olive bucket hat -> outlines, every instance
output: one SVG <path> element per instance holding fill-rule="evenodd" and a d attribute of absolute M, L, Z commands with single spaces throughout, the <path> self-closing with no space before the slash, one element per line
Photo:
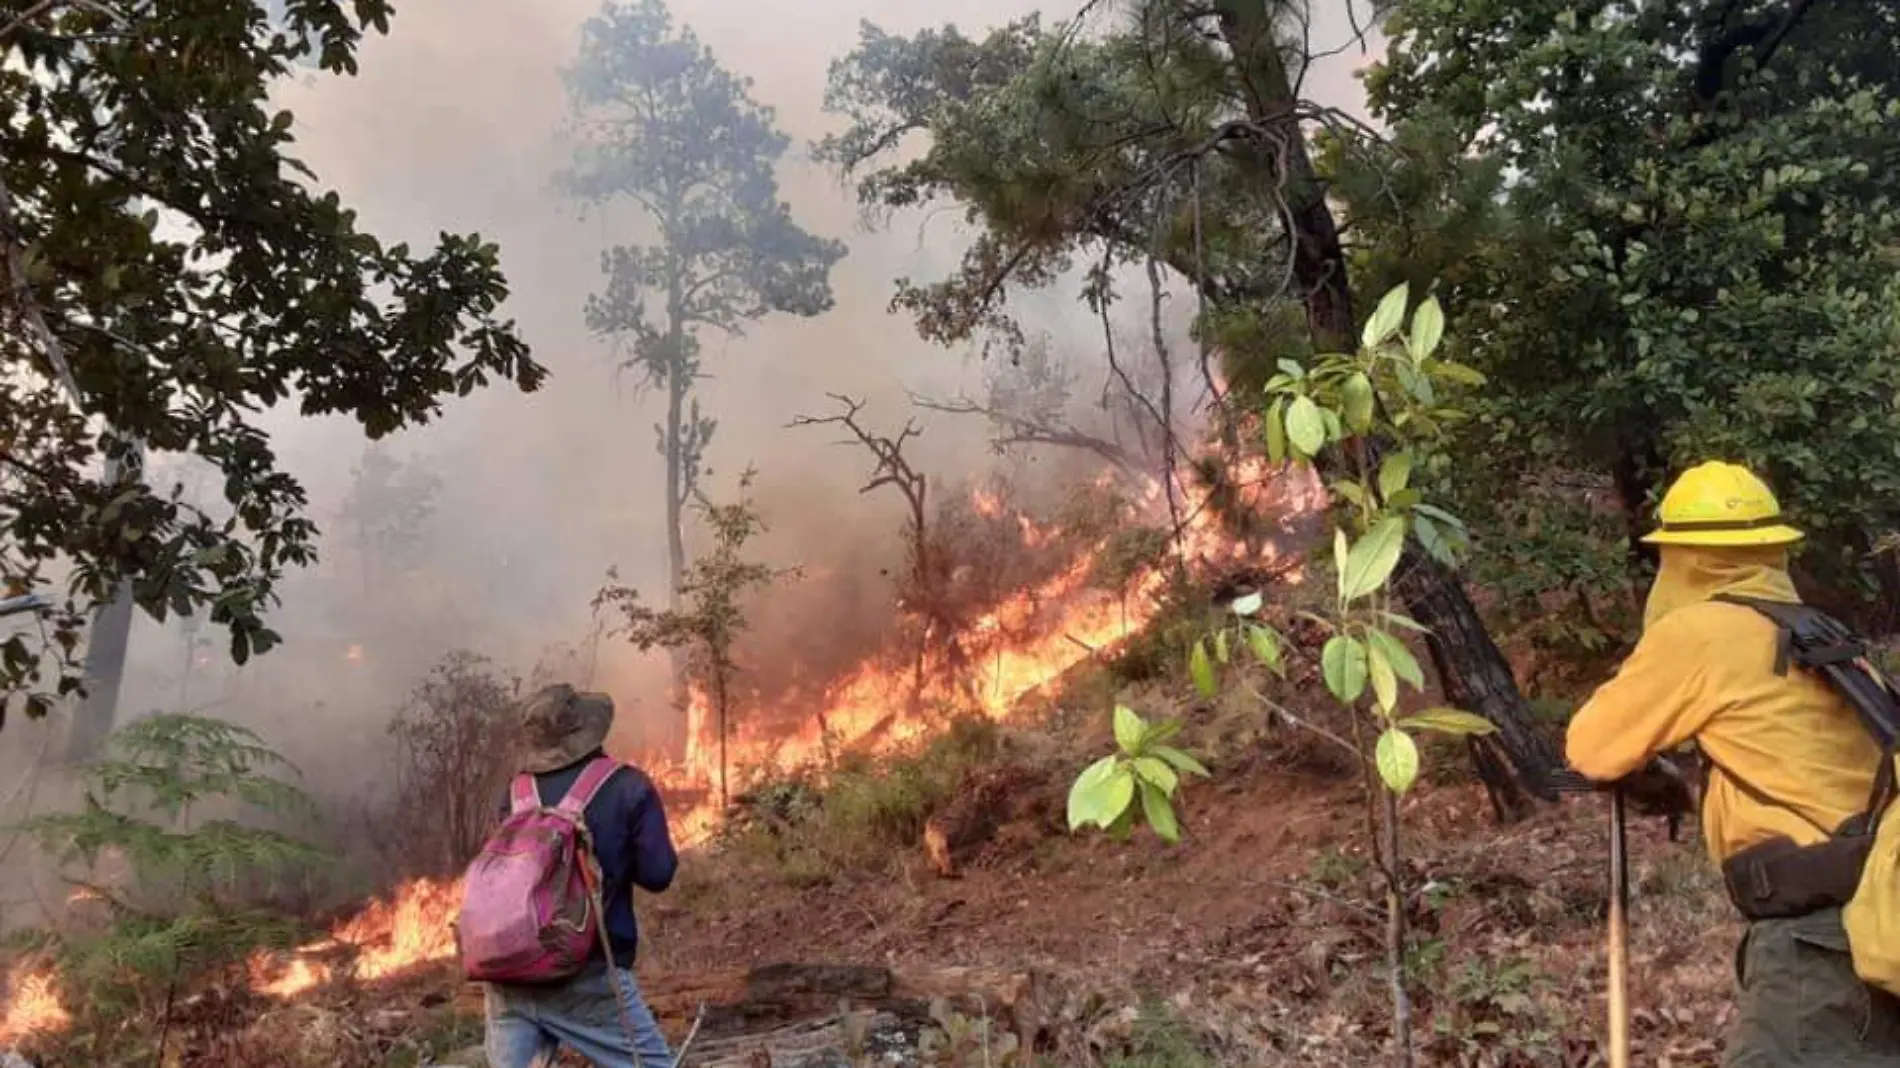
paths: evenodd
<path fill-rule="evenodd" d="M 539 774 L 555 770 L 574 763 L 603 745 L 613 721 L 615 712 L 613 699 L 605 693 L 578 692 L 569 684 L 548 685 L 534 694 L 523 705 L 522 718 L 523 771 Z"/>

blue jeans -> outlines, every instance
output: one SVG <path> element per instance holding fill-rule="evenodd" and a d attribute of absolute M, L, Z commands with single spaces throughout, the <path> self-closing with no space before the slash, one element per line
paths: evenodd
<path fill-rule="evenodd" d="M 614 985 L 605 966 L 596 963 L 572 979 L 547 985 L 488 984 L 485 998 L 486 1034 L 485 1049 L 491 1068 L 551 1068 L 560 1046 L 567 1046 L 601 1068 L 671 1068 L 672 1054 L 629 969 L 617 969 L 621 986 L 629 1000 L 624 1025 Z"/>

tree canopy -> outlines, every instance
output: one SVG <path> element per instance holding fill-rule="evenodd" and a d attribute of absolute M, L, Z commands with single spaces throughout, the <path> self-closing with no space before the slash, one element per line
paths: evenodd
<path fill-rule="evenodd" d="M 1668 475 L 1704 458 L 1738 459 L 1768 475 L 1814 538 L 1803 564 L 1833 587 L 1884 584 L 1887 622 L 1900 604 L 1900 571 L 1871 567 L 1866 555 L 1900 520 L 1900 358 L 1900 217 L 1895 202 L 1900 116 L 1891 48 L 1900 4 L 1527 2 L 1510 7 L 1405 0 L 1391 20 L 1389 54 L 1368 80 L 1374 106 L 1393 126 L 1399 151 L 1377 169 L 1340 168 L 1340 190 L 1365 238 L 1365 268 L 1386 281 L 1438 273 L 1473 362 L 1491 376 L 1463 496 L 1501 530 L 1574 530 L 1582 496 L 1550 492 L 1554 483 L 1602 487 L 1621 511 L 1630 539 L 1644 528 Z M 1598 545 L 1614 560 L 1634 551 L 1613 533 Z"/>
<path fill-rule="evenodd" d="M 1340 350 L 1357 338 L 1363 310 L 1355 307 L 1352 265 L 1310 145 L 1324 142 L 1337 156 L 1384 150 L 1349 115 L 1303 98 L 1304 78 L 1319 49 L 1300 34 L 1304 5 L 1263 0 L 1138 0 L 1085 7 L 1076 19 L 1049 28 L 1031 17 L 974 39 L 950 27 L 901 38 L 865 24 L 857 48 L 833 64 L 826 103 L 848 126 L 818 146 L 817 154 L 855 177 L 865 206 L 890 211 L 948 202 L 961 206 L 977 234 L 956 271 L 943 280 L 899 280 L 893 306 L 912 313 L 922 336 L 948 344 L 983 337 L 1018 347 L 1025 338 L 1007 303 L 1012 292 L 1046 287 L 1082 271 L 1082 297 L 1104 315 L 1133 268 L 1146 273 L 1150 309 L 1158 309 L 1165 276 L 1188 285 L 1202 306 L 1196 326 L 1201 376 L 1208 391 L 1263 388 L 1279 359 Z M 1450 697 L 1504 726 L 1498 740 L 1533 790 L 1557 758 L 1527 719 L 1510 671 L 1454 575 L 1416 538 L 1410 538 L 1397 587 L 1418 619 L 1432 630 L 1432 654 Z M 1154 354 L 1171 359 L 1156 313 Z M 896 151 L 912 134 L 923 142 L 908 160 Z M 1167 467 L 1176 468 L 1181 453 L 1170 439 Z M 1110 367 L 1125 372 L 1109 344 Z"/>
<path fill-rule="evenodd" d="M 51 694 L 81 685 L 74 660 L 87 610 L 129 579 L 138 604 L 155 617 L 205 610 L 230 631 L 231 653 L 239 662 L 277 642 L 263 618 L 283 569 L 313 561 L 315 532 L 298 481 L 280 468 L 258 414 L 290 401 L 305 415 L 350 415 L 372 439 L 434 418 L 445 399 L 502 379 L 533 391 L 545 375 L 499 307 L 508 293 L 495 246 L 477 236 L 446 233 L 426 252 L 380 240 L 291 153 L 294 117 L 270 105 L 269 91 L 293 66 L 313 60 L 327 74 L 352 75 L 363 34 L 387 32 L 394 8 L 384 0 L 288 0 L 277 19 L 251 0 L 126 5 L 53 1 L 11 5 L 0 21 L 0 243 L 7 283 L 0 300 L 0 346 L 9 372 L 0 379 L 0 577 L 11 594 L 50 589 L 68 567 L 72 576 L 42 631 L 11 636 L 0 650 L 0 678 L 38 714 Z M 141 476 L 140 451 L 201 456 L 222 474 L 223 506 L 202 511 Z M 121 458 L 124 477 L 107 483 L 99 474 L 108 453 Z"/>
<path fill-rule="evenodd" d="M 802 230 L 779 195 L 775 168 L 790 142 L 775 128 L 773 111 L 750 98 L 750 82 L 728 72 L 689 28 L 677 27 L 662 0 L 610 3 L 584 26 L 581 53 L 567 76 L 578 141 L 573 165 L 561 178 L 569 194 L 586 205 L 631 204 L 654 230 L 651 244 L 618 244 L 602 256 L 606 287 L 588 299 L 586 315 L 590 330 L 626 343 L 624 366 L 667 397 L 666 415 L 656 431 L 666 467 L 670 606 L 678 610 L 687 565 L 683 529 L 685 509 L 694 497 L 716 422 L 692 396 L 703 366 L 697 332 L 706 327 L 732 336 L 773 311 L 813 317 L 833 306 L 828 274 L 846 248 Z"/>

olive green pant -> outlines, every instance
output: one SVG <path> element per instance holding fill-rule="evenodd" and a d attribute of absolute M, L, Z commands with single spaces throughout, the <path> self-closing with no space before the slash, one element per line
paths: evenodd
<path fill-rule="evenodd" d="M 1789 1068 L 1824 1065 L 1845 1068 L 1880 1065 L 1900 1067 L 1900 1001 L 1861 982 L 1854 972 L 1839 908 L 1795 918 L 1758 921 L 1750 925 L 1737 952 L 1739 1018 L 1729 1040 L 1724 1068 Z"/>

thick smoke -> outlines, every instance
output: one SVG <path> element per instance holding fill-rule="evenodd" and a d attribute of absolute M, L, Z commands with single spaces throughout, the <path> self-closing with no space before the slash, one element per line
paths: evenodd
<path fill-rule="evenodd" d="M 603 218 L 582 218 L 550 185 L 568 155 L 559 135 L 567 110 L 560 79 L 595 0 L 413 0 L 399 5 L 390 37 L 367 42 L 357 79 L 310 74 L 280 92 L 297 117 L 297 154 L 381 236 L 427 245 L 440 230 L 477 230 L 499 244 L 514 293 L 509 306 L 553 379 L 531 398 L 501 388 L 451 404 L 440 422 L 379 445 L 397 489 L 363 498 L 344 516 L 365 445 L 353 424 L 276 413 L 271 422 L 284 461 L 306 484 L 324 534 L 322 565 L 288 583 L 277 621 L 287 644 L 249 667 L 233 669 L 214 630 L 200 635 L 208 647 L 188 652 L 180 626 L 137 622 L 119 718 L 183 704 L 252 725 L 304 767 L 308 784 L 327 799 L 372 796 L 385 784 L 390 713 L 429 666 L 454 647 L 476 650 L 524 676 L 543 659 L 557 672 L 615 690 L 630 726 L 666 705 L 661 666 L 607 637 L 592 641 L 589 602 L 611 565 L 631 584 L 661 596 L 664 538 L 653 427 L 659 407 L 614 377 L 612 352 L 584 330 L 580 308 L 599 283 L 599 252 L 625 233 Z M 830 127 L 820 108 L 827 63 L 853 46 L 860 18 L 900 33 L 951 20 L 972 33 L 1035 9 L 1027 0 L 959 0 L 922 7 L 897 0 L 820 0 L 793 8 L 777 0 L 679 0 L 673 8 L 778 114 L 795 147 L 781 175 L 785 195 L 808 230 L 848 241 L 851 253 L 835 272 L 836 310 L 810 321 L 775 316 L 734 341 L 708 336 L 703 402 L 719 419 L 708 492 L 728 497 L 742 468 L 757 465 L 756 498 L 772 530 L 759 546 L 773 563 L 805 565 L 806 578 L 761 601 L 760 643 L 821 671 L 865 650 L 891 621 L 889 571 L 901 566 L 902 502 L 893 495 L 859 493 L 870 460 L 826 430 L 787 428 L 794 415 L 830 413 L 830 391 L 864 398 L 866 422 L 892 433 L 914 414 L 927 430 L 910 451 L 916 466 L 939 477 L 939 492 L 996 465 L 982 420 L 912 411 L 909 393 L 946 396 L 983 389 L 980 361 L 919 342 L 906 318 L 886 313 L 893 278 L 942 275 L 961 245 L 954 219 L 901 218 L 879 233 L 862 230 L 852 194 L 801 152 Z M 1067 292 L 1034 301 L 1031 318 L 1087 376 L 1099 374 L 1099 328 Z M 1308 95 L 1357 108 L 1360 97 L 1350 72 L 1365 61 L 1354 49 L 1309 73 Z M 35 753 L 41 731 L 12 722 L 0 736 L 1 764 L 18 765 Z M 1343 4 L 1317 3 L 1314 39 L 1345 39 Z M 403 479 L 434 483 L 430 507 L 414 509 Z"/>

